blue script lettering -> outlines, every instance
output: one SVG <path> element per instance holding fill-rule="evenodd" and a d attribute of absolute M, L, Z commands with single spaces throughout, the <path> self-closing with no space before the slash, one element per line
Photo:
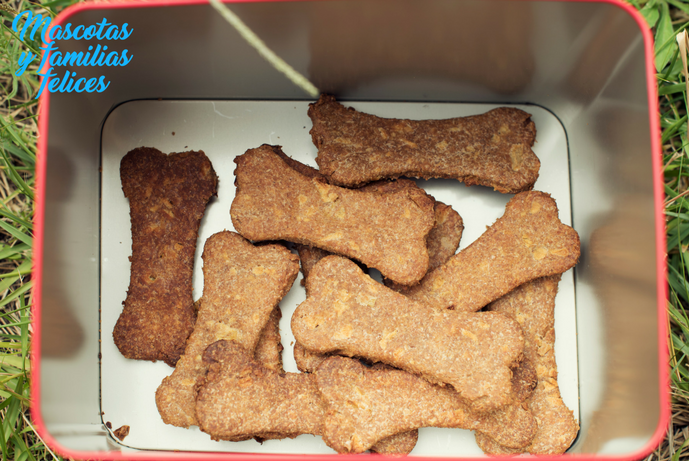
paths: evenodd
<path fill-rule="evenodd" d="M 128 38 L 132 33 L 134 29 L 128 30 L 127 29 L 128 23 L 124 23 L 120 34 L 118 38 L 120 40 L 124 40 Z"/>
<path fill-rule="evenodd" d="M 43 68 L 46 63 L 46 61 L 50 52 L 58 49 L 58 48 L 53 41 L 48 45 L 47 45 L 39 47 L 43 50 L 42 59 L 40 63 L 38 68 L 39 70 L 43 69 Z"/>
<path fill-rule="evenodd" d="M 22 52 L 18 60 L 19 69 L 15 73 L 16 76 L 21 76 L 25 71 L 28 65 L 33 61 L 36 56 L 31 52 Z"/>
<path fill-rule="evenodd" d="M 97 88 L 96 87 L 96 92 L 100 93 L 104 91 L 109 86 L 110 82 L 108 80 L 107 85 L 104 81 L 104 76 L 100 76 L 99 80 L 99 84 Z"/>
<path fill-rule="evenodd" d="M 24 41 L 26 33 L 31 24 L 35 22 L 34 26 L 30 34 L 30 39 L 35 41 L 35 34 L 43 25 L 43 32 L 41 35 L 41 40 L 45 43 L 46 41 L 44 36 L 46 31 L 49 27 L 52 19 L 47 15 L 45 19 L 39 14 L 34 14 L 30 11 L 27 10 L 22 12 L 15 17 L 12 24 L 12 31 L 19 33 L 20 40 Z M 27 17 L 20 33 L 18 26 L 21 19 L 25 14 Z"/>
<path fill-rule="evenodd" d="M 107 22 L 106 18 L 103 18 L 102 22 L 95 24 L 99 26 L 100 26 L 98 30 L 97 35 L 98 40 L 103 40 L 104 37 L 103 32 L 104 27 L 111 24 Z"/>
<path fill-rule="evenodd" d="M 41 95 L 45 87 L 47 82 L 49 81 L 49 77 L 52 77 L 57 75 L 58 74 L 53 71 L 53 68 L 50 68 L 44 73 L 37 72 L 38 75 L 42 76 L 41 82 L 38 93 L 36 97 L 37 98 Z M 51 87 L 53 82 L 55 82 L 55 79 L 51 82 Z M 55 90 L 50 90 L 51 92 Z M 56 82 L 59 83 L 59 81 Z"/>
<path fill-rule="evenodd" d="M 42 77 L 36 98 L 40 97 L 46 88 L 50 92 L 103 92 L 111 85 L 104 76 L 88 78 L 78 78 L 76 72 L 67 69 L 61 78 L 55 70 L 56 67 L 75 66 L 107 67 L 128 65 L 133 57 L 126 48 L 121 52 L 108 50 L 108 46 L 97 43 L 94 50 L 94 45 L 88 45 L 88 51 L 68 52 L 59 51 L 56 42 L 60 40 L 126 40 L 134 32 L 127 22 L 120 27 L 111 23 L 105 18 L 93 25 L 78 25 L 74 27 L 69 23 L 62 25 L 51 24 L 51 18 L 25 11 L 16 16 L 12 24 L 12 29 L 22 41 L 35 40 L 37 32 L 44 45 L 39 47 L 43 51 L 37 74 Z M 21 76 L 37 57 L 33 52 L 23 51 L 17 61 L 16 76 Z"/>
<path fill-rule="evenodd" d="M 122 55 L 120 59 L 119 66 L 126 66 L 132 60 L 133 56 L 127 56 L 127 54 L 128 50 L 126 48 L 124 51 L 123 49 Z"/>

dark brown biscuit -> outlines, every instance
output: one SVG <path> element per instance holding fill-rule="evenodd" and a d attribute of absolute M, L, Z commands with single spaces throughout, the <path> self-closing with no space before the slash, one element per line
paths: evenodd
<path fill-rule="evenodd" d="M 315 386 L 315 380 L 313 374 L 278 373 L 261 366 L 252 359 L 252 355 L 234 341 L 218 341 L 207 348 L 202 358 L 208 369 L 208 373 L 200 383 L 196 403 L 196 414 L 201 430 L 211 435 L 213 440 L 243 440 L 250 437 L 273 438 L 277 433 L 291 438 L 301 434 L 321 434 L 324 414 L 326 409 Z"/>
<path fill-rule="evenodd" d="M 468 185 L 480 185 L 489 186 L 502 193 L 514 193 L 531 190 L 538 176 L 540 162 L 531 149 L 535 140 L 536 130 L 530 114 L 515 108 L 498 108 L 481 115 L 443 120 L 419 120 L 385 119 L 344 107 L 331 96 L 322 94 L 318 102 L 310 104 L 308 114 L 314 124 L 311 130 L 312 139 L 318 150 L 317 162 L 321 172 L 331 183 L 343 186 L 357 186 L 380 179 L 404 176 L 424 178 L 456 178 Z"/>
<path fill-rule="evenodd" d="M 576 231 L 560 222 L 555 201 L 546 193 L 533 191 L 518 194 L 509 201 L 504 214 L 478 239 L 465 249 L 454 256 L 445 264 L 427 275 L 421 284 L 404 292 L 410 298 L 427 305 L 443 309 L 448 308 L 464 312 L 476 311 L 522 284 L 537 278 L 564 272 L 576 264 L 580 254 L 579 236 Z"/>
<path fill-rule="evenodd" d="M 307 298 L 294 312 L 291 323 L 295 339 L 307 349 L 319 353 L 337 352 L 349 356 L 363 357 L 372 362 L 381 362 L 422 375 L 433 382 L 451 384 L 476 412 L 491 411 L 512 402 L 511 368 L 520 361 L 524 344 L 523 334 L 517 322 L 501 314 L 491 312 L 465 313 L 434 309 L 416 302 L 379 284 L 362 272 L 353 262 L 339 256 L 327 256 L 316 265 L 307 280 Z"/>
<path fill-rule="evenodd" d="M 388 367 L 367 368 L 355 360 L 335 356 L 327 359 L 315 373 L 318 389 L 330 409 L 325 415 L 323 440 L 338 452 L 362 453 L 382 436 L 427 426 L 460 428 L 484 431 L 508 446 L 522 447 L 528 444 L 534 436 L 536 424 L 530 413 L 517 406 L 509 406 L 492 414 L 482 415 L 474 413 L 453 388 L 434 385 L 415 375 Z"/>
<path fill-rule="evenodd" d="M 330 252 L 345 255 L 377 269 L 386 277 L 403 284 L 414 284 L 422 278 L 428 267 L 428 256 L 425 239 L 433 225 L 433 201 L 421 190 L 409 189 L 387 194 L 374 194 L 332 186 L 317 179 L 310 179 L 290 167 L 275 152 L 279 147 L 264 145 L 236 158 L 236 195 L 231 208 L 232 222 L 239 233 L 254 241 L 271 240 L 284 240 L 318 247 Z"/>
<path fill-rule="evenodd" d="M 183 351 L 185 343 L 193 328 L 196 319 L 192 296 L 192 272 L 199 226 L 207 204 L 212 196 L 216 195 L 218 179 L 210 161 L 203 152 L 186 152 L 167 155 L 153 148 L 140 147 L 127 153 L 121 161 L 120 174 L 125 197 L 129 199 L 132 235 L 131 278 L 123 311 L 118 319 L 113 332 L 114 341 L 121 353 L 127 358 L 153 361 L 161 360 L 174 367 Z"/>
<path fill-rule="evenodd" d="M 281 343 L 281 337 L 279 329 L 279 324 L 282 314 L 279 305 L 276 305 L 271 314 L 260 335 L 254 354 L 254 358 L 258 363 L 267 368 L 279 372 L 283 371 L 282 351 L 284 349 Z"/>
<path fill-rule="evenodd" d="M 562 401 L 557 380 L 557 369 L 554 352 L 555 333 L 554 328 L 554 314 L 555 298 L 560 275 L 542 278 L 523 285 L 488 306 L 489 310 L 503 313 L 516 319 L 523 328 L 525 336 L 525 357 L 535 365 L 538 380 L 536 388 L 527 403 L 529 409 L 538 422 L 538 429 L 532 442 L 526 447 L 516 450 L 502 446 L 487 434 L 477 433 L 476 438 L 480 448 L 490 454 L 511 454 L 525 452 L 536 454 L 560 454 L 565 452 L 576 437 L 579 427 L 572 413 Z"/>
<path fill-rule="evenodd" d="M 199 316 L 196 326 L 187 343 L 185 351 L 172 375 L 164 379 L 156 393 L 156 403 L 164 423 L 185 427 L 197 424 L 194 406 L 196 380 L 205 374 L 207 368 L 201 359 L 203 352 L 208 345 L 220 339 L 234 339 L 249 350 L 254 351 L 270 315 L 280 300 L 289 290 L 298 273 L 297 257 L 281 245 L 267 245 L 256 247 L 236 233 L 226 231 L 215 234 L 206 241 L 203 255 L 204 291 L 199 304 Z"/>
<path fill-rule="evenodd" d="M 532 396 L 537 383 L 537 372 L 532 362 L 525 357 L 516 367 L 512 369 L 512 398 L 515 403 L 520 403 Z"/>

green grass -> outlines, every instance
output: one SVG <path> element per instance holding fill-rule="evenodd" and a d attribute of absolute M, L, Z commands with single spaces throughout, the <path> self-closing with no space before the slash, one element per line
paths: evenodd
<path fill-rule="evenodd" d="M 30 403 L 30 362 L 32 290 L 31 267 L 33 224 L 37 126 L 36 119 L 38 105 L 34 97 L 38 82 L 34 67 L 19 77 L 15 76 L 17 59 L 25 47 L 10 29 L 15 11 L 31 9 L 54 15 L 57 11 L 41 9 L 40 4 L 17 1 L 2 4 L 0 11 L 2 18 L 2 32 L 0 36 L 0 106 L 0 460 L 29 460 L 60 459 L 44 443 L 36 433 L 28 411 Z M 39 43 L 30 43 L 31 48 L 38 48 Z"/>
<path fill-rule="evenodd" d="M 688 364 L 689 354 L 689 262 L 689 149 L 687 135 L 687 97 L 680 50 L 677 43 L 676 35 L 689 27 L 689 3 L 678 0 L 655 0 L 643 1 L 629 0 L 643 15 L 655 32 L 655 64 L 657 75 L 662 135 L 666 201 L 665 206 L 667 229 L 668 276 L 669 291 L 668 310 L 670 322 L 670 335 L 669 340 L 671 355 L 670 365 L 673 401 L 673 417 L 664 442 L 648 459 L 675 460 L 689 457 L 689 368 Z"/>
<path fill-rule="evenodd" d="M 39 3 L 14 0 L 0 5 L 0 14 L 3 20 L 0 43 L 0 460 L 20 460 L 62 459 L 49 450 L 34 430 L 29 413 L 31 321 L 31 270 L 37 125 L 36 118 L 38 106 L 34 96 L 39 81 L 33 68 L 18 77 L 14 75 L 18 58 L 25 47 L 9 28 L 15 12 L 31 9 L 54 15 L 62 8 L 77 0 L 55 0 Z M 668 309 L 670 319 L 671 369 L 673 400 L 673 419 L 666 441 L 649 459 L 676 460 L 689 457 L 689 312 L 689 146 L 687 136 L 687 96 L 676 34 L 689 27 L 689 3 L 681 0 L 629 0 L 644 16 L 655 32 L 655 60 L 660 101 L 666 200 L 669 298 Z M 28 43 L 29 48 L 37 50 L 41 43 Z"/>

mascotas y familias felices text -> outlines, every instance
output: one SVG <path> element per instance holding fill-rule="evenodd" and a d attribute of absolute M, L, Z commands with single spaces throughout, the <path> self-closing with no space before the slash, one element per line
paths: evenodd
<path fill-rule="evenodd" d="M 97 78 L 78 78 L 77 73 L 66 69 L 64 75 L 54 69 L 66 66 L 90 66 L 94 67 L 113 66 L 125 66 L 134 58 L 126 49 L 119 51 L 108 51 L 109 47 L 99 41 L 125 41 L 133 32 L 126 22 L 120 26 L 109 23 L 106 18 L 94 25 L 85 26 L 81 25 L 74 26 L 70 23 L 63 25 L 55 24 L 51 25 L 51 18 L 27 11 L 23 11 L 16 16 L 12 24 L 12 28 L 23 42 L 28 34 L 30 39 L 34 41 L 37 31 L 41 39 L 43 53 L 37 72 L 42 78 L 36 98 L 40 96 L 46 88 L 51 92 L 103 92 L 110 84 L 104 74 Z M 57 43 L 61 40 L 98 40 L 94 45 L 89 45 L 87 52 L 61 52 Z M 32 51 L 23 51 L 18 60 L 18 69 L 15 73 L 16 77 L 22 75 L 28 66 L 38 58 Z M 26 17 L 23 25 L 20 21 Z"/>

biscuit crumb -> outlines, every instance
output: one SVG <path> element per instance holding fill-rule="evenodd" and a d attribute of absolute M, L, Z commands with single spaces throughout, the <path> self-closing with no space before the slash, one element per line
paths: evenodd
<path fill-rule="evenodd" d="M 129 434 L 130 430 L 130 426 L 126 425 L 124 425 L 114 431 L 113 434 L 114 435 L 121 441 L 123 441 Z"/>

